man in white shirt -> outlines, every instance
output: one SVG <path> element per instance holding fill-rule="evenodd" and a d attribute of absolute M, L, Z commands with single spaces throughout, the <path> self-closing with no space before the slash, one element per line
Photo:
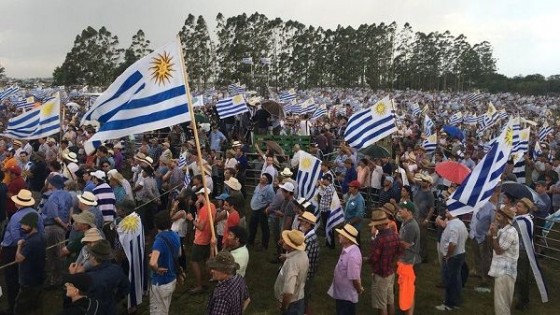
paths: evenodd
<path fill-rule="evenodd" d="M 235 226 L 230 228 L 226 236 L 225 247 L 226 250 L 230 251 L 236 262 L 240 267 L 236 272 L 243 277 L 245 277 L 247 267 L 249 260 L 249 253 L 246 246 L 247 236 L 247 231 L 243 228 L 239 226 Z"/>

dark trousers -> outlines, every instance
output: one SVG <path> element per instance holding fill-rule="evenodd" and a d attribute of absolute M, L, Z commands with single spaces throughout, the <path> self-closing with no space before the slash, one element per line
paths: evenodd
<path fill-rule="evenodd" d="M 6 285 L 7 290 L 6 291 L 7 300 L 9 305 L 9 309 L 10 313 L 13 313 L 14 308 L 17 295 L 19 291 L 19 273 L 18 264 L 14 264 L 4 269 L 4 274 Z M 2 257 L 1 261 L 2 265 L 6 264 L 11 263 L 15 260 L 15 256 L 17 247 L 2 247 Z"/>
<path fill-rule="evenodd" d="M 346 300 L 337 300 L 339 299 L 335 300 L 336 311 L 336 315 L 355 315 L 356 313 L 356 304 Z"/>
<path fill-rule="evenodd" d="M 326 244 L 327 247 L 333 249 L 335 248 L 335 245 L 336 241 L 334 235 L 334 229 L 330 231 L 327 236 L 327 222 L 330 212 L 326 211 L 322 211 L 321 214 L 321 224 L 325 231 L 325 235 L 327 238 L 328 241 L 328 239 L 329 235 L 332 242 L 331 240 L 330 244 L 327 240 Z"/>
<path fill-rule="evenodd" d="M 515 286 L 515 290 L 518 302 L 516 302 L 520 305 L 525 305 L 529 303 L 529 293 L 530 279 L 532 276 L 532 272 L 527 254 L 525 250 L 520 250 L 517 265 L 517 276 Z"/>
<path fill-rule="evenodd" d="M 428 259 L 427 239 L 428 233 L 428 226 L 423 224 L 423 219 L 417 221 L 420 228 L 420 256 L 423 262 L 427 261 Z"/>
<path fill-rule="evenodd" d="M 282 230 L 280 218 L 279 219 L 276 215 L 275 217 L 268 217 L 269 229 L 272 235 L 273 241 L 276 247 L 276 257 L 280 256 L 283 250 L 281 245 L 279 241 L 281 236 L 281 228 Z"/>
<path fill-rule="evenodd" d="M 262 240 L 261 245 L 267 250 L 268 246 L 270 234 L 267 217 L 264 212 L 265 208 L 260 209 L 252 211 L 249 226 L 249 234 L 248 245 L 254 245 L 256 235 L 259 224 L 260 224 L 262 233 Z"/>
<path fill-rule="evenodd" d="M 463 253 L 448 258 L 443 264 L 445 285 L 445 305 L 451 307 L 455 307 L 460 305 L 461 299 L 461 294 L 463 283 L 461 273 L 462 267 L 465 260 L 465 254 Z"/>
<path fill-rule="evenodd" d="M 14 314 L 23 315 L 27 315 L 42 314 L 42 299 L 41 295 L 42 291 L 42 285 L 36 286 L 21 286 L 16 299 L 16 303 L 14 309 Z"/>
<path fill-rule="evenodd" d="M 304 307 L 304 299 L 302 299 L 297 301 L 296 301 L 289 304 L 287 308 L 283 313 L 282 311 L 282 315 L 304 315 L 305 308 Z"/>

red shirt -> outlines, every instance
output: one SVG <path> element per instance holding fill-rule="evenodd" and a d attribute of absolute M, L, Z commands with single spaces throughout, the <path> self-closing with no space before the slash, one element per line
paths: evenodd
<path fill-rule="evenodd" d="M 201 245 L 209 245 L 211 240 L 211 228 L 209 223 L 208 212 L 206 205 L 202 207 L 197 211 L 198 222 L 205 222 L 204 226 L 202 230 L 196 229 L 195 233 L 194 244 Z M 211 209 L 213 222 L 215 223 L 216 209 L 214 204 L 210 203 L 211 207 L 209 208 Z"/>
<path fill-rule="evenodd" d="M 222 241 L 223 245 L 225 245 L 225 242 L 229 232 L 229 229 L 235 226 L 239 225 L 240 217 L 238 212 L 234 210 L 230 213 L 228 213 L 226 224 L 224 228 L 223 240 Z"/>
<path fill-rule="evenodd" d="M 390 228 L 385 228 L 387 229 L 380 230 L 378 234 L 371 244 L 371 251 L 369 263 L 372 265 L 372 273 L 376 274 L 382 277 L 387 277 L 395 272 L 396 263 L 400 250 L 400 240 L 399 235 Z"/>
<path fill-rule="evenodd" d="M 22 189 L 26 189 L 27 187 L 25 181 L 22 176 L 18 176 L 13 178 L 12 179 L 8 185 L 8 193 L 12 195 L 12 196 L 16 196 L 20 191 Z M 14 202 L 13 202 L 11 198 L 8 198 L 7 203 L 7 215 L 10 216 L 15 213 L 17 209 Z"/>

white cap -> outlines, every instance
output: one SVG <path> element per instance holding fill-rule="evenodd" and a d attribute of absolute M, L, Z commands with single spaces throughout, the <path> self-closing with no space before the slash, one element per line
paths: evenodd
<path fill-rule="evenodd" d="M 90 172 L 90 176 L 91 175 L 95 177 L 102 180 L 102 178 L 103 180 L 106 176 L 105 172 L 101 171 L 102 170 L 98 170 L 94 172 Z"/>
<path fill-rule="evenodd" d="M 280 185 L 279 184 L 279 188 L 283 189 L 289 192 L 294 192 L 295 188 L 293 184 L 294 183 L 288 182 L 285 183 Z"/>
<path fill-rule="evenodd" d="M 204 194 L 206 192 L 207 194 L 211 194 L 211 192 L 209 188 L 204 187 L 202 188 L 198 191 L 196 192 L 197 196 L 199 194 Z"/>

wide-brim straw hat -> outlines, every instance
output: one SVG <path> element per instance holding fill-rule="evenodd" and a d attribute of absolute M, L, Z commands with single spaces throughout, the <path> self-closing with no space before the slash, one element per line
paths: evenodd
<path fill-rule="evenodd" d="M 80 202 L 86 205 L 92 206 L 96 206 L 97 205 L 97 201 L 95 195 L 92 193 L 88 191 L 86 191 L 82 194 L 77 196 Z"/>
<path fill-rule="evenodd" d="M 233 190 L 238 191 L 240 191 L 242 187 L 242 186 L 238 179 L 234 177 L 231 177 L 223 183 Z"/>
<path fill-rule="evenodd" d="M 298 217 L 300 221 L 305 221 L 312 224 L 316 224 L 317 219 L 316 216 L 311 213 L 311 212 L 306 211 L 299 215 Z"/>
<path fill-rule="evenodd" d="M 344 237 L 351 241 L 355 244 L 358 245 L 357 239 L 358 233 L 357 229 L 353 226 L 350 224 L 346 224 L 343 228 L 339 229 L 335 229 L 337 233 L 338 233 Z"/>
<path fill-rule="evenodd" d="M 391 221 L 388 218 L 386 213 L 381 209 L 376 209 L 372 212 L 371 221 L 369 225 L 370 226 L 376 226 L 388 223 Z"/>
<path fill-rule="evenodd" d="M 285 243 L 289 246 L 296 250 L 302 251 L 305 250 L 306 245 L 305 244 L 305 237 L 303 233 L 301 231 L 297 230 L 286 230 L 282 232 L 282 238 L 284 242 Z"/>
<path fill-rule="evenodd" d="M 63 158 L 69 161 L 76 163 L 78 163 L 78 161 L 76 153 L 72 152 L 70 152 L 68 153 L 63 155 Z"/>
<path fill-rule="evenodd" d="M 284 168 L 282 172 L 280 172 L 280 175 L 287 177 L 289 177 L 293 175 L 293 173 L 290 169 L 290 168 L 285 167 L 287 168 Z"/>
<path fill-rule="evenodd" d="M 35 201 L 32 196 L 32 194 L 29 190 L 21 189 L 17 195 L 11 197 L 11 199 L 15 204 L 23 206 L 31 206 L 35 205 Z"/>

